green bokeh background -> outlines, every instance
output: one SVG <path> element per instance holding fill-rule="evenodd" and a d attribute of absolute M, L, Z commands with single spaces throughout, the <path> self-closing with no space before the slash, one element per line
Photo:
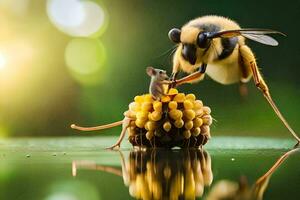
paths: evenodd
<path fill-rule="evenodd" d="M 0 47 L 10 43 L 25 43 L 30 45 L 34 53 L 28 62 L 9 66 L 16 69 L 12 75 L 0 69 L 0 136 L 48 136 L 75 135 L 69 126 L 73 122 L 83 125 L 94 125 L 107 123 L 122 119 L 122 114 L 135 95 L 147 93 L 150 79 L 145 72 L 145 67 L 151 65 L 171 72 L 171 56 L 162 54 L 173 46 L 166 35 L 171 27 L 180 27 L 189 20 L 202 15 L 213 14 L 226 16 L 235 20 L 243 27 L 254 28 L 271 28 L 286 33 L 288 37 L 275 36 L 280 43 L 280 47 L 270 47 L 252 42 L 248 42 L 256 54 L 258 61 L 275 101 L 293 128 L 300 131 L 300 124 L 298 120 L 300 104 L 299 80 L 298 75 L 300 71 L 299 64 L 300 58 L 299 33 L 300 1 L 293 1 L 285 3 L 281 1 L 240 1 L 236 0 L 226 1 L 213 0 L 207 1 L 167 1 L 125 0 L 113 1 L 109 0 L 95 1 L 104 6 L 109 20 L 105 31 L 97 40 L 101 42 L 105 49 L 106 59 L 101 68 L 95 75 L 77 77 L 67 68 L 65 60 L 65 50 L 68 43 L 75 38 L 59 31 L 49 20 L 46 10 L 46 1 L 36 0 L 31 0 L 25 13 L 16 15 L 7 8 L 4 3 L 0 3 Z M 238 85 L 223 86 L 206 77 L 205 81 L 194 85 L 187 85 L 180 88 L 184 93 L 193 92 L 208 105 L 212 108 L 213 116 L 217 121 L 212 128 L 212 135 L 259 135 L 268 136 L 289 137 L 288 131 L 284 128 L 260 93 L 255 87 L 252 81 L 248 84 L 250 93 L 245 101 L 238 94 Z M 79 80 L 94 80 L 91 84 Z M 14 0 L 16 4 L 20 1 Z"/>

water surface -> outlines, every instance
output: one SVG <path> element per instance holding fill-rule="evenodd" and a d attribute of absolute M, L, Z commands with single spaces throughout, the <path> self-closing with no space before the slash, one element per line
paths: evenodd
<path fill-rule="evenodd" d="M 151 150 L 151 149 L 140 151 L 132 149 L 129 143 L 123 143 L 121 151 L 108 151 L 103 149 L 116 141 L 116 137 L 82 137 L 72 138 L 44 138 L 40 139 L 32 138 L 0 140 L 0 199 L 38 199 L 55 200 L 60 199 L 73 200 L 90 199 L 131 199 L 140 198 L 149 199 L 153 198 L 168 199 L 216 199 L 217 197 L 237 199 L 250 199 L 256 196 L 262 196 L 266 199 L 299 199 L 297 192 L 300 188 L 300 172 L 299 165 L 300 151 L 295 152 L 285 159 L 273 174 L 258 185 L 254 183 L 267 172 L 281 156 L 290 150 L 294 144 L 293 140 L 281 139 L 239 137 L 214 137 L 203 150 Z"/>

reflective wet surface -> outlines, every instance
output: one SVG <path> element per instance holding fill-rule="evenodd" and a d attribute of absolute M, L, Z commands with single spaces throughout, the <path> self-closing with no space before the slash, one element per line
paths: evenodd
<path fill-rule="evenodd" d="M 115 137 L 85 137 L 83 138 L 56 138 L 34 139 L 35 138 L 2 140 L 0 142 L 0 199 L 45 199 L 49 200 L 66 199 L 91 199 L 220 199 L 298 199 L 298 191 L 300 187 L 300 171 L 299 167 L 300 161 L 300 150 L 293 149 L 294 141 L 283 139 L 215 137 L 202 149 L 191 149 L 187 150 L 179 149 L 168 150 L 162 149 L 132 149 L 128 143 L 124 144 L 120 151 L 109 151 L 102 149 L 115 141 Z"/>

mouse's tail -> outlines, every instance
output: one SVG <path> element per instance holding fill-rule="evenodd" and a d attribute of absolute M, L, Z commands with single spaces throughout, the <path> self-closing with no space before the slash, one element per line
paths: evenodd
<path fill-rule="evenodd" d="M 115 122 L 108 124 L 99 126 L 91 127 L 84 127 L 78 126 L 74 124 L 71 125 L 71 128 L 74 129 L 82 131 L 90 131 L 101 130 L 111 128 L 117 126 L 122 125 L 123 121 L 123 120 Z"/>

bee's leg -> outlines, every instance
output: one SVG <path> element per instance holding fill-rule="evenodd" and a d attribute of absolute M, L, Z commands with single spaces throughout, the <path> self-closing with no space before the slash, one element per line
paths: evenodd
<path fill-rule="evenodd" d="M 199 72 L 203 74 L 206 72 L 207 64 L 203 63 L 199 69 Z"/>
<path fill-rule="evenodd" d="M 117 147 L 120 148 L 121 143 L 125 136 L 127 130 L 130 125 L 130 123 L 132 119 L 130 118 L 125 117 L 123 120 L 122 129 L 121 133 L 119 137 L 119 138 L 115 144 L 105 149 L 110 149 L 112 150 Z"/>
<path fill-rule="evenodd" d="M 183 79 L 176 80 L 176 87 L 183 84 L 188 83 L 192 83 L 197 82 L 203 80 L 205 73 L 207 65 L 208 64 L 202 64 L 202 65 L 197 72 L 195 72 L 187 76 L 182 78 Z"/>
<path fill-rule="evenodd" d="M 248 95 L 248 89 L 246 83 L 251 79 L 252 75 L 252 71 L 249 67 L 245 67 L 245 65 L 241 57 L 239 59 L 239 67 L 241 72 L 241 76 L 239 84 L 239 89 L 240 97 L 241 95 L 242 99 L 245 99 Z"/>
<path fill-rule="evenodd" d="M 294 137 L 297 141 L 299 143 L 300 143 L 300 139 L 294 131 L 287 122 L 281 113 L 272 99 L 267 85 L 263 79 L 261 74 L 257 66 L 255 58 L 251 50 L 248 46 L 244 45 L 240 47 L 240 51 L 243 63 L 245 67 L 250 68 L 253 74 L 253 78 L 256 85 L 258 89 L 260 89 L 266 99 L 273 109 L 274 111 L 286 127 Z"/>
<path fill-rule="evenodd" d="M 172 88 L 176 87 L 176 80 L 178 75 L 178 71 L 174 72 L 173 71 L 169 79 L 171 82 L 172 83 L 168 85 L 168 91 L 171 87 Z"/>
<path fill-rule="evenodd" d="M 239 85 L 239 92 L 242 99 L 245 99 L 248 95 L 248 88 L 246 83 L 240 82 Z"/>
<path fill-rule="evenodd" d="M 300 150 L 300 148 L 295 148 L 291 150 L 290 150 L 281 156 L 275 163 L 268 171 L 269 172 L 267 172 L 256 181 L 256 185 L 258 185 L 267 178 L 271 176 L 273 173 L 291 154 L 295 153 L 295 152 Z"/>
<path fill-rule="evenodd" d="M 257 180 L 254 186 L 254 193 L 256 198 L 254 199 L 263 199 L 263 196 L 265 191 L 267 187 L 271 176 L 277 169 L 290 155 L 299 150 L 299 148 L 295 148 L 287 152 L 278 159 L 275 163 L 264 175 L 257 179 Z"/>
<path fill-rule="evenodd" d="M 173 64 L 172 73 L 170 77 L 170 81 L 172 81 L 172 84 L 170 84 L 168 89 L 176 87 L 176 80 L 179 73 L 180 67 L 180 63 L 178 59 L 177 60 L 177 56 L 174 56 L 173 59 Z M 175 54 L 178 54 L 179 52 L 180 51 L 176 50 Z"/>
<path fill-rule="evenodd" d="M 170 79 L 171 81 L 176 80 L 177 77 L 179 72 L 177 70 L 176 72 L 172 72 L 171 77 L 170 75 Z"/>
<path fill-rule="evenodd" d="M 180 63 L 178 59 L 177 60 L 177 56 L 174 56 L 173 62 L 172 73 L 170 77 L 170 80 L 176 80 L 177 77 L 179 72 L 180 67 Z M 178 50 L 176 50 L 175 54 L 177 54 L 181 51 Z"/>

